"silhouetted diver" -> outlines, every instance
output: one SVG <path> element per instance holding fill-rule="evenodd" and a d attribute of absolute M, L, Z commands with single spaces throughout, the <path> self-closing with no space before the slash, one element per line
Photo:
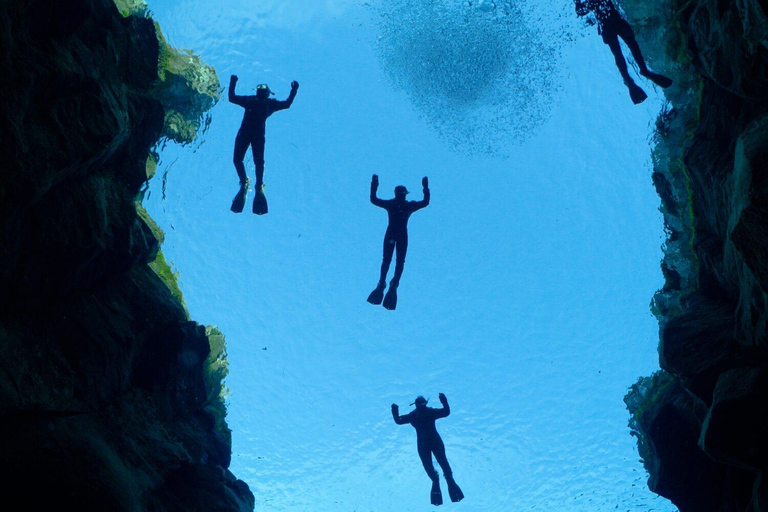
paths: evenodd
<path fill-rule="evenodd" d="M 430 193 L 427 176 L 422 179 L 423 191 L 423 201 L 408 201 L 404 198 L 408 193 L 407 189 L 402 185 L 395 187 L 395 198 L 388 200 L 382 200 L 377 197 L 378 177 L 375 173 L 372 177 L 370 193 L 370 199 L 371 203 L 387 210 L 389 222 L 384 238 L 383 249 L 383 257 L 379 282 L 376 288 L 368 297 L 368 302 L 375 305 L 382 304 L 386 309 L 395 310 L 397 302 L 397 290 L 403 270 L 408 244 L 408 238 L 407 225 L 410 215 L 414 212 L 429 205 L 430 199 Z M 386 278 L 395 248 L 397 252 L 395 272 L 388 291 L 384 298 L 382 293 L 386 287 Z"/>
<path fill-rule="evenodd" d="M 608 45 L 615 58 L 616 64 L 629 91 L 633 103 L 638 104 L 642 102 L 647 98 L 647 94 L 636 84 L 629 74 L 626 61 L 622 53 L 619 37 L 623 39 L 629 48 L 640 70 L 640 74 L 663 88 L 669 87 L 673 82 L 670 78 L 651 72 L 647 67 L 631 26 L 621 15 L 612 0 L 574 0 L 577 14 L 579 16 L 585 16 L 592 12 L 598 24 L 598 33 L 602 35 L 603 42 Z"/>
<path fill-rule="evenodd" d="M 427 400 L 422 396 L 417 397 L 414 403 L 416 407 L 413 411 L 403 416 L 399 416 L 399 409 L 396 404 L 392 404 L 391 408 L 394 421 L 399 425 L 410 423 L 415 429 L 417 434 L 417 447 L 419 456 L 426 472 L 432 481 L 431 501 L 433 505 L 442 505 L 442 495 L 439 484 L 439 476 L 433 465 L 432 458 L 433 453 L 441 468 L 448 486 L 450 498 L 454 502 L 460 501 L 465 497 L 453 478 L 451 469 L 446 457 L 444 444 L 434 424 L 437 419 L 447 417 L 450 413 L 450 408 L 444 393 L 439 393 L 439 399 L 443 407 L 439 409 L 427 407 Z"/>
<path fill-rule="evenodd" d="M 244 158 L 249 145 L 251 146 L 256 173 L 256 195 L 253 206 L 253 212 L 257 214 L 265 214 L 269 211 L 263 189 L 265 134 L 266 119 L 277 111 L 287 109 L 291 106 L 297 93 L 299 85 L 295 80 L 291 84 L 291 91 L 285 102 L 269 98 L 273 94 L 267 85 L 259 85 L 256 90 L 257 95 L 243 96 L 236 95 L 235 89 L 238 79 L 237 75 L 231 75 L 228 93 L 229 101 L 244 108 L 245 113 L 235 141 L 233 161 L 239 178 L 241 187 L 232 204 L 232 211 L 240 213 L 243 208 L 249 182 L 245 171 Z"/>

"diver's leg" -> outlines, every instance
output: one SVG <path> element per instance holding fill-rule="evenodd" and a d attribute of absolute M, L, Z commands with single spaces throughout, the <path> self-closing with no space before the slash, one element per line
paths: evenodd
<path fill-rule="evenodd" d="M 389 310 L 395 310 L 397 305 L 397 291 L 403 270 L 408 241 L 406 232 L 406 234 L 395 235 L 396 241 L 395 246 L 397 253 L 395 272 L 393 278 L 390 282 L 389 289 L 382 302 L 383 307 Z"/>
<path fill-rule="evenodd" d="M 455 481 L 453 477 L 451 468 L 447 460 L 445 452 L 445 448 L 441 438 L 439 438 L 433 443 L 432 451 L 442 470 L 447 484 L 450 498 L 454 502 L 459 502 L 465 497 L 461 489 Z"/>
<path fill-rule="evenodd" d="M 621 37 L 627 45 L 630 50 L 633 57 L 639 68 L 641 73 L 648 70 L 647 66 L 639 46 L 636 40 L 633 30 L 627 21 L 621 18 L 620 20 L 615 22 L 615 31 L 618 37 Z"/>
<path fill-rule="evenodd" d="M 395 239 L 388 230 L 385 234 L 383 245 L 383 257 L 380 272 L 380 276 L 379 285 L 386 284 L 386 278 L 388 273 L 395 247 Z"/>
<path fill-rule="evenodd" d="M 609 47 L 614 57 L 616 65 L 623 79 L 626 84 L 635 83 L 629 74 L 627 64 L 622 52 L 618 37 L 612 26 L 603 28 L 603 40 Z"/>
<path fill-rule="evenodd" d="M 246 134 L 241 131 L 236 136 L 234 149 L 233 162 L 241 184 L 245 184 L 247 181 L 247 176 L 244 164 L 244 158 L 250 143 L 250 139 L 247 134 Z"/>
<path fill-rule="evenodd" d="M 253 137 L 251 144 L 256 175 L 256 190 L 259 191 L 263 183 L 264 169 L 265 165 L 264 161 L 265 141 L 265 137 L 262 135 L 257 135 Z"/>
<path fill-rule="evenodd" d="M 444 444 L 441 438 L 434 441 L 432 448 L 435 458 L 442 469 L 444 474 L 447 478 L 452 475 L 452 471 L 450 466 L 447 460 Z"/>
<path fill-rule="evenodd" d="M 629 74 L 626 61 L 623 55 L 617 34 L 612 26 L 603 30 L 603 40 L 609 47 L 614 56 L 617 67 L 629 91 L 632 100 L 634 104 L 639 104 L 647 98 L 646 94 L 634 81 Z"/>
<path fill-rule="evenodd" d="M 432 458 L 432 452 L 429 446 L 420 444 L 418 446 L 418 452 L 424 468 L 429 477 L 432 481 L 431 496 L 431 504 L 436 505 L 440 505 L 443 503 L 441 490 L 439 484 L 439 476 L 433 465 Z"/>
<path fill-rule="evenodd" d="M 653 82 L 663 88 L 668 87 L 672 85 L 672 80 L 665 76 L 651 72 L 648 68 L 636 39 L 632 28 L 624 19 L 623 22 L 618 28 L 617 33 L 625 42 L 629 48 L 640 70 L 640 74 Z"/>
<path fill-rule="evenodd" d="M 429 447 L 420 444 L 418 447 L 418 453 L 424 468 L 427 474 L 433 482 L 440 477 L 434 467 L 432 459 L 432 452 Z"/>
<path fill-rule="evenodd" d="M 398 239 L 396 246 L 396 263 L 395 270 L 391 285 L 395 287 L 398 287 L 404 268 L 404 264 L 408 246 L 408 237 L 406 233 Z"/>

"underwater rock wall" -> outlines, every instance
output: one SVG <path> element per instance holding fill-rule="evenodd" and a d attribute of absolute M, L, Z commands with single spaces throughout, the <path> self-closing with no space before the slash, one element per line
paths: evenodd
<path fill-rule="evenodd" d="M 227 471 L 231 456 L 230 433 L 225 421 L 222 382 L 227 370 L 223 335 L 190 320 L 172 274 L 158 248 L 163 234 L 140 207 L 141 190 L 156 166 L 152 151 L 160 138 L 190 143 L 205 122 L 204 112 L 219 98 L 220 86 L 214 71 L 195 56 L 170 48 L 140 2 L 118 2 L 120 9 L 110 0 L 3 0 L 0 15 L 0 156 L 4 165 L 0 193 L 0 465 L 4 486 L 23 502 L 23 510 L 201 510 L 214 511 L 253 510 L 254 500 L 249 488 Z"/>
<path fill-rule="evenodd" d="M 768 511 L 768 356 L 766 330 L 768 319 L 768 32 L 768 16 L 758 0 L 664 0 L 657 2 L 623 0 L 619 1 L 636 31 L 641 46 L 648 55 L 650 66 L 676 80 L 666 92 L 669 103 L 657 120 L 653 180 L 659 194 L 668 237 L 662 267 L 666 283 L 653 299 L 652 308 L 660 323 L 660 373 L 638 380 L 625 399 L 632 415 L 630 426 L 637 437 L 641 457 L 650 475 L 649 488 L 675 503 L 681 511 Z"/>

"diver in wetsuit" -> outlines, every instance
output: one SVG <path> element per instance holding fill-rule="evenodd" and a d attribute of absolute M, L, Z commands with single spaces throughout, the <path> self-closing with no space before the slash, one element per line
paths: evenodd
<path fill-rule="evenodd" d="M 622 16 L 614 4 L 612 0 L 574 0 L 577 16 L 586 16 L 592 13 L 595 18 L 586 20 L 588 24 L 598 23 L 598 32 L 602 37 L 604 43 L 608 45 L 614 56 L 616 64 L 629 91 L 633 103 L 638 104 L 642 102 L 647 98 L 647 94 L 636 84 L 629 74 L 626 61 L 622 53 L 619 37 L 623 39 L 629 48 L 640 70 L 640 74 L 663 88 L 669 87 L 673 82 L 670 78 L 651 72 L 647 67 L 631 26 Z"/>
<path fill-rule="evenodd" d="M 244 164 L 244 158 L 249 146 L 251 146 L 256 173 L 256 197 L 254 201 L 254 213 L 261 214 L 267 213 L 267 206 L 263 191 L 265 132 L 266 119 L 275 112 L 290 108 L 297 93 L 299 85 L 295 80 L 291 84 L 291 92 L 286 100 L 280 101 L 269 98 L 273 94 L 267 85 L 259 85 L 256 90 L 256 95 L 240 96 L 236 94 L 235 89 L 238 79 L 237 75 L 232 75 L 230 81 L 228 92 L 229 101 L 244 108 L 245 113 L 235 141 L 233 161 L 241 184 L 241 191 L 247 191 L 248 181 Z M 237 208 L 233 202 L 233 212 Z M 245 199 L 243 194 L 243 203 Z"/>
<path fill-rule="evenodd" d="M 415 428 L 417 435 L 417 447 L 419 456 L 426 472 L 432 481 L 431 501 L 433 505 L 442 505 L 442 495 L 439 484 L 439 476 L 433 465 L 432 458 L 433 453 L 441 468 L 448 486 L 450 498 L 454 502 L 461 501 L 464 497 L 463 493 L 453 478 L 451 468 L 446 457 L 444 444 L 434 424 L 437 419 L 447 417 L 450 413 L 450 408 L 444 393 L 439 393 L 439 399 L 443 407 L 439 409 L 427 407 L 427 400 L 422 396 L 417 397 L 413 405 L 417 407 L 408 414 L 400 416 L 397 404 L 392 404 L 391 408 L 394 421 L 399 425 L 410 424 Z"/>
<path fill-rule="evenodd" d="M 395 310 L 397 302 L 397 290 L 403 271 L 408 244 L 407 222 L 412 213 L 429 205 L 430 199 L 430 193 L 427 176 L 422 179 L 423 191 L 423 201 L 408 201 L 404 198 L 408 193 L 407 189 L 402 185 L 395 187 L 395 198 L 387 200 L 377 198 L 378 176 L 374 174 L 372 178 L 370 193 L 370 199 L 371 203 L 387 210 L 389 222 L 384 238 L 383 255 L 379 282 L 376 288 L 368 297 L 368 302 L 375 305 L 382 304 L 386 309 Z M 383 296 L 383 292 L 386 287 L 386 278 L 395 249 L 397 252 L 395 272 L 386 296 Z"/>

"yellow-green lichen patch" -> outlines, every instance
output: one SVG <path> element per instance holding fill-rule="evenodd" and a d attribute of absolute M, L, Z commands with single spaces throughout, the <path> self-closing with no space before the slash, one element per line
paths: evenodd
<path fill-rule="evenodd" d="M 145 0 L 114 0 L 114 2 L 117 7 L 119 12 L 125 17 L 133 15 L 146 16 L 148 15 L 148 6 Z"/>
<path fill-rule="evenodd" d="M 228 374 L 228 366 L 225 337 L 216 326 L 208 326 L 205 331 L 209 341 L 210 353 L 205 365 L 208 388 L 208 397 L 205 408 L 214 415 L 215 421 L 215 430 L 230 443 L 231 437 L 231 432 L 226 422 L 226 400 L 229 390 L 224 384 L 224 380 Z"/>

